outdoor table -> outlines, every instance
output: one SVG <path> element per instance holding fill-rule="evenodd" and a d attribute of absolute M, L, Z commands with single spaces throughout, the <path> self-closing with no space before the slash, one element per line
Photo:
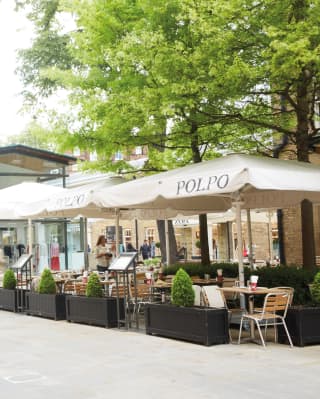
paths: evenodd
<path fill-rule="evenodd" d="M 218 283 L 216 279 L 196 279 L 192 280 L 193 285 L 205 286 L 214 285 L 218 285 Z"/>
<path fill-rule="evenodd" d="M 249 288 L 245 287 L 237 287 L 236 286 L 232 287 L 218 288 L 223 292 L 229 292 L 242 294 L 246 296 L 248 300 L 248 311 L 250 314 L 253 313 L 254 307 L 254 296 L 259 295 L 266 295 L 270 293 L 275 291 L 271 288 L 257 287 L 255 291 Z M 252 320 L 250 323 L 250 339 L 254 341 L 255 340 L 254 331 L 254 323 Z"/>
<path fill-rule="evenodd" d="M 156 294 L 160 292 L 160 294 L 165 293 L 170 293 L 171 291 L 172 283 L 166 282 L 155 282 L 151 285 L 150 286 L 151 290 L 151 294 L 152 298 L 154 298 Z"/>

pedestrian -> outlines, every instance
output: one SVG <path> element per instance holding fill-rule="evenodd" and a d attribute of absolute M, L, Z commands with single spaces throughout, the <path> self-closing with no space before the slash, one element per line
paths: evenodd
<path fill-rule="evenodd" d="M 98 238 L 96 246 L 95 253 L 97 261 L 97 269 L 99 272 L 103 272 L 107 271 L 109 264 L 111 257 L 112 259 L 112 254 L 107 250 L 106 243 L 106 239 L 104 235 L 100 235 Z"/>
<path fill-rule="evenodd" d="M 149 241 L 150 249 L 150 256 L 151 258 L 155 258 L 155 248 L 156 250 L 155 242 L 152 240 Z"/>
<path fill-rule="evenodd" d="M 145 260 L 149 258 L 150 254 L 150 245 L 149 245 L 147 240 L 144 240 L 144 243 L 142 244 L 140 248 L 140 252 L 142 256 L 143 260 Z"/>
<path fill-rule="evenodd" d="M 137 252 L 136 250 L 130 242 L 127 244 L 126 251 L 127 252 Z"/>

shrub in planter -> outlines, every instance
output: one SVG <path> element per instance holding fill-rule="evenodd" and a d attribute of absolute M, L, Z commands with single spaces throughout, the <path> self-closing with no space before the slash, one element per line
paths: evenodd
<path fill-rule="evenodd" d="M 320 272 L 319 272 L 315 275 L 313 283 L 311 287 L 311 293 L 313 301 L 317 304 L 320 305 Z"/>
<path fill-rule="evenodd" d="M 56 294 L 56 284 L 50 269 L 44 269 L 41 275 L 39 283 L 38 292 L 28 292 L 26 296 L 28 304 L 27 314 L 50 318 L 57 320 L 64 320 L 66 317 L 65 294 Z"/>
<path fill-rule="evenodd" d="M 195 295 L 192 286 L 192 281 L 186 271 L 180 268 L 173 279 L 172 288 L 171 304 L 147 304 L 145 310 L 145 322 L 147 334 L 153 334 L 185 340 L 206 345 L 229 343 L 228 322 L 228 314 L 226 309 L 217 309 L 193 306 Z"/>
<path fill-rule="evenodd" d="M 3 288 L 5 289 L 14 290 L 16 287 L 17 281 L 14 273 L 13 270 L 9 269 L 8 268 L 4 274 L 3 281 Z"/>
<path fill-rule="evenodd" d="M 4 274 L 3 281 L 3 288 L 0 289 L 0 308 L 11 311 L 17 311 L 18 306 L 22 305 L 24 298 L 22 293 L 18 298 L 16 290 L 15 291 L 17 281 L 14 273 L 12 269 L 7 269 Z"/>
<path fill-rule="evenodd" d="M 100 281 L 98 276 L 96 273 L 92 273 L 89 278 L 86 290 L 86 296 L 89 297 L 102 297 L 103 295 L 103 289 L 100 283 Z"/>
<path fill-rule="evenodd" d="M 120 297 L 119 308 L 117 310 L 117 298 L 113 297 L 103 297 L 103 289 L 98 276 L 96 273 L 92 273 L 89 278 L 86 290 L 86 296 L 78 296 L 68 295 L 66 298 L 66 319 L 69 321 L 102 326 L 109 328 L 118 326 L 118 310 L 120 314 L 119 318 L 123 320 L 124 314 L 124 302 Z"/>
<path fill-rule="evenodd" d="M 177 273 L 173 281 L 171 293 L 171 300 L 174 305 L 187 307 L 189 306 L 193 306 L 194 302 L 195 295 L 194 291 L 192 287 L 192 281 L 186 271 L 180 268 Z"/>
<path fill-rule="evenodd" d="M 55 294 L 56 292 L 56 286 L 55 281 L 51 272 L 50 269 L 44 269 L 44 270 L 41 275 L 39 286 L 39 290 L 38 292 L 42 294 Z"/>

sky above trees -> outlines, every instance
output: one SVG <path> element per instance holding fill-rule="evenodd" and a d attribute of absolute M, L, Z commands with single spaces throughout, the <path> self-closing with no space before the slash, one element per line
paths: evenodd
<path fill-rule="evenodd" d="M 17 14 L 14 10 L 14 0 L 2 0 L 0 3 L 0 24 L 1 46 L 0 81 L 0 106 L 1 112 L 0 135 L 0 140 L 2 144 L 8 135 L 17 135 L 22 131 L 29 120 L 29 116 L 20 114 L 19 111 L 22 107 L 22 99 L 19 95 L 22 89 L 22 85 L 18 77 L 14 73 L 17 64 L 16 55 L 16 49 L 26 47 L 30 45 L 30 39 L 31 31 L 29 21 L 24 17 L 22 12 Z"/>

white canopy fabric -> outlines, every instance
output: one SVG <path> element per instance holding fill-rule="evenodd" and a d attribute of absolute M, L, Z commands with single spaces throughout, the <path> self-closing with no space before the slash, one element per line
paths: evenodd
<path fill-rule="evenodd" d="M 177 169 L 135 180 L 112 187 L 102 188 L 96 187 L 79 189 L 85 191 L 69 191 L 67 196 L 53 196 L 46 200 L 33 204 L 22 212 L 27 216 L 71 216 L 72 212 L 90 217 L 105 217 L 116 209 L 122 213 L 134 209 L 143 214 L 153 214 L 153 210 L 160 210 L 167 218 L 172 217 L 179 213 L 184 215 L 198 213 L 219 212 L 226 211 L 234 205 L 236 210 L 238 237 L 238 245 L 242 249 L 241 234 L 241 209 L 274 208 L 284 208 L 290 206 L 298 205 L 304 198 L 316 203 L 320 203 L 320 167 L 306 163 L 294 161 L 289 161 L 238 154 L 233 154 L 213 160 L 187 166 Z M 239 260 L 239 278 L 243 285 L 243 268 L 241 254 Z M 99 215 L 93 216 L 95 209 Z"/>
<path fill-rule="evenodd" d="M 25 204 L 31 203 L 38 200 L 47 198 L 55 193 L 61 193 L 64 189 L 61 187 L 56 187 L 46 184 L 31 182 L 24 182 L 0 190 L 0 219 L 5 219 L 9 220 L 14 219 L 21 219 L 23 218 L 19 211 L 19 207 Z"/>
<path fill-rule="evenodd" d="M 179 213 L 184 215 L 205 212 L 223 212 L 231 208 L 235 200 L 241 201 L 241 209 L 274 208 L 282 208 L 299 204 L 304 199 L 308 199 L 313 202 L 320 202 L 320 167 L 302 162 L 289 161 L 238 154 L 234 154 L 213 160 L 191 165 L 159 174 L 149 176 L 110 187 L 88 185 L 66 191 L 61 195 L 54 195 L 47 199 L 30 204 L 20 209 L 21 213 L 28 216 L 49 216 L 74 217 L 80 214 L 89 217 L 106 217 L 114 215 L 114 209 L 120 209 L 123 216 L 130 209 L 137 209 L 136 214 L 142 216 L 147 213 L 141 209 L 149 210 L 149 217 L 158 213 L 151 210 L 162 210 L 158 215 L 173 217 Z"/>
<path fill-rule="evenodd" d="M 288 161 L 237 154 L 233 154 L 213 160 L 191 165 L 177 169 L 128 182 L 104 192 L 103 190 L 96 193 L 96 200 L 100 201 L 101 206 L 121 208 L 169 209 L 182 211 L 225 211 L 231 208 L 234 201 L 239 200 L 243 209 L 271 208 L 282 208 L 299 204 L 304 199 L 308 199 L 313 202 L 320 202 L 320 167 L 306 163 L 294 161 Z"/>

